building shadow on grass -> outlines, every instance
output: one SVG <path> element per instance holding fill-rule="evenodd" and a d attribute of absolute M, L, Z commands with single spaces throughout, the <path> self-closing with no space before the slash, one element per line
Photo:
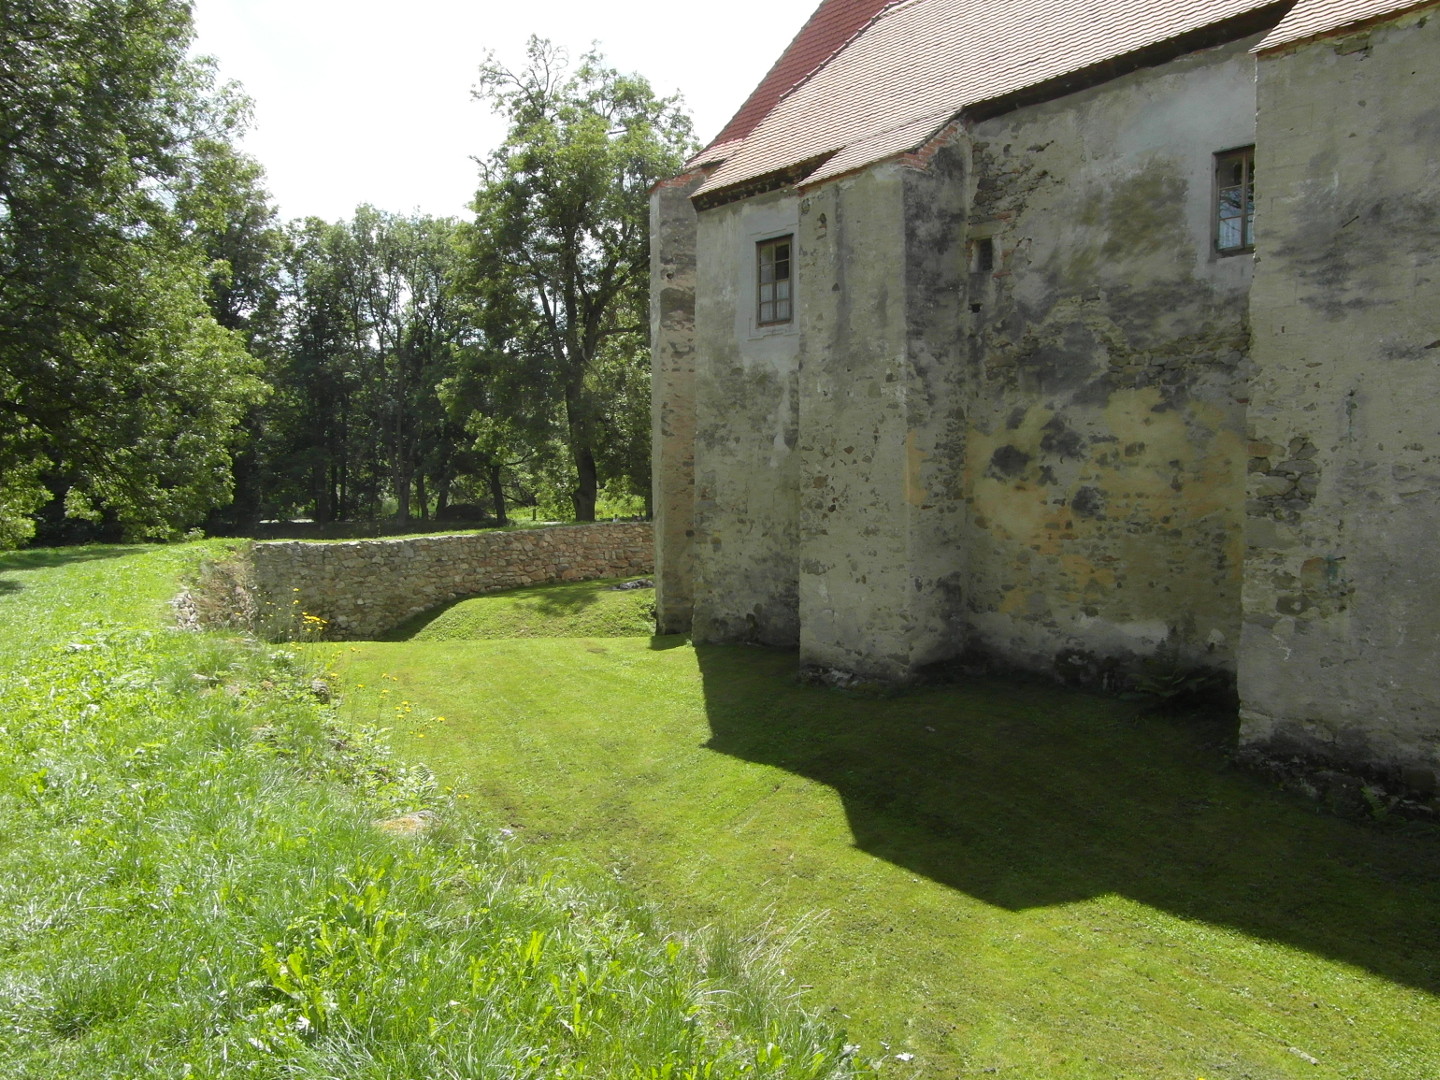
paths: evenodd
<path fill-rule="evenodd" d="M 1353 822 L 1330 816 L 1230 767 L 1224 752 L 1233 736 L 1234 716 L 1167 718 L 1141 715 L 1128 703 L 1048 686 L 987 680 L 887 697 L 802 685 L 794 678 L 795 656 L 739 647 L 697 648 L 714 750 L 823 782 L 840 794 L 856 846 L 876 857 L 1011 911 L 1116 893 L 1186 919 L 1221 925 L 1358 966 L 1400 983 L 1440 993 L 1440 832 Z"/>

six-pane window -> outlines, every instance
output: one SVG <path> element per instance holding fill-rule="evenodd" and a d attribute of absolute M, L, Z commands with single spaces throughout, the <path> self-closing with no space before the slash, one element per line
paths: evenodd
<path fill-rule="evenodd" d="M 757 246 L 757 282 L 758 324 L 765 325 L 789 322 L 792 316 L 791 236 L 761 241 Z"/>
<path fill-rule="evenodd" d="M 1216 248 L 1220 253 L 1252 250 L 1254 243 L 1254 147 L 1249 147 L 1216 155 Z"/>

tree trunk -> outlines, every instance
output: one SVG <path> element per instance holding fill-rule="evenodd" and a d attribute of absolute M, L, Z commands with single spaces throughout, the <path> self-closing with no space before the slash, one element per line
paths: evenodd
<path fill-rule="evenodd" d="M 502 527 L 509 524 L 506 507 L 505 497 L 501 480 L 503 466 L 495 464 L 488 467 L 488 478 L 497 524 Z"/>
<path fill-rule="evenodd" d="M 402 423 L 397 420 L 395 442 L 391 452 L 391 473 L 394 492 L 397 502 L 397 519 L 403 525 L 408 525 L 411 520 L 411 512 L 414 471 L 408 459 L 408 445 L 403 436 Z"/>
<path fill-rule="evenodd" d="M 576 488 L 570 493 L 576 522 L 594 522 L 598 486 L 597 468 L 592 447 L 592 430 L 583 399 L 583 383 L 578 372 L 566 386 L 566 407 L 568 439 L 576 474 Z"/>
<path fill-rule="evenodd" d="M 332 453 L 333 487 L 335 494 L 332 509 L 334 516 L 337 520 L 348 520 L 351 515 L 349 476 L 348 466 L 349 462 L 350 431 L 349 422 L 349 397 L 341 397 L 339 425 L 338 429 L 334 434 L 334 448 Z"/>
<path fill-rule="evenodd" d="M 328 471 L 324 462 L 319 462 L 313 467 L 312 478 L 312 496 L 314 504 L 314 517 L 317 522 L 323 524 L 333 520 L 334 514 Z"/>
<path fill-rule="evenodd" d="M 396 478 L 395 487 L 395 493 L 397 500 L 397 517 L 400 524 L 404 525 L 409 524 L 411 516 L 410 506 L 411 502 L 411 489 L 410 478 L 407 474 Z"/>
<path fill-rule="evenodd" d="M 598 492 L 598 477 L 595 456 L 587 444 L 575 448 L 574 457 L 578 484 L 571 496 L 577 522 L 593 522 L 595 518 L 595 510 Z"/>

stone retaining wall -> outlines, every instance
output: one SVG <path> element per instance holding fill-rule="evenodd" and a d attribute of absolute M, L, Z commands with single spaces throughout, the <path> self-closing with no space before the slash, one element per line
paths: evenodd
<path fill-rule="evenodd" d="M 373 639 L 419 612 L 466 596 L 525 585 L 653 573 L 653 529 L 650 523 L 606 523 L 518 531 L 327 543 L 293 542 L 256 543 L 249 553 L 256 620 L 278 636 L 304 636 L 306 631 L 332 639 Z"/>

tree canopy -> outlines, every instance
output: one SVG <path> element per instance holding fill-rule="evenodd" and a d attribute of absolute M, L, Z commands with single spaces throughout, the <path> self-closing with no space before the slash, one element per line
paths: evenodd
<path fill-rule="evenodd" d="M 210 70 L 185 57 L 192 35 L 189 6 L 181 0 L 9 0 L 0 11 L 0 415 L 0 542 L 15 543 L 30 532 L 30 514 L 54 498 L 74 517 L 109 516 L 135 535 L 171 533 L 229 496 L 231 435 L 246 405 L 258 399 L 263 389 L 241 335 L 217 322 L 209 305 L 216 270 L 178 210 L 185 193 L 200 184 L 206 147 L 224 146 L 243 119 L 243 103 L 215 91 Z"/>
<path fill-rule="evenodd" d="M 23 542 L 41 520 L 47 540 L 65 536 L 76 518 L 134 537 L 167 537 L 195 524 L 245 531 L 264 517 L 366 520 L 457 516 L 504 521 L 515 502 L 552 511 L 561 499 L 578 520 L 594 520 L 598 493 L 649 496 L 648 188 L 678 169 L 691 147 L 689 118 L 638 76 L 617 73 L 592 51 L 574 66 L 550 43 L 531 38 L 524 69 L 512 72 L 487 55 L 475 94 L 509 121 L 507 140 L 482 162 L 473 222 L 358 207 L 351 220 L 279 222 L 258 163 L 236 148 L 250 109 L 238 87 L 217 85 L 211 65 L 187 57 L 194 33 L 186 0 L 10 0 L 0 7 L 0 548 Z"/>
<path fill-rule="evenodd" d="M 549 42 L 532 37 L 524 70 L 512 72 L 490 55 L 481 67 L 477 95 L 509 120 L 508 138 L 483 164 L 471 242 L 471 284 L 482 303 L 482 325 L 489 339 L 529 373 L 528 381 L 546 388 L 559 413 L 573 472 L 572 502 L 576 520 L 593 520 L 600 469 L 604 463 L 648 489 L 648 456 L 629 449 L 606 453 L 634 438 L 621 412 L 632 399 L 638 370 L 647 364 L 648 191 L 654 183 L 677 172 L 692 147 L 690 122 L 675 99 L 658 98 L 644 78 L 610 69 L 596 52 L 587 53 L 572 71 L 563 53 Z"/>

